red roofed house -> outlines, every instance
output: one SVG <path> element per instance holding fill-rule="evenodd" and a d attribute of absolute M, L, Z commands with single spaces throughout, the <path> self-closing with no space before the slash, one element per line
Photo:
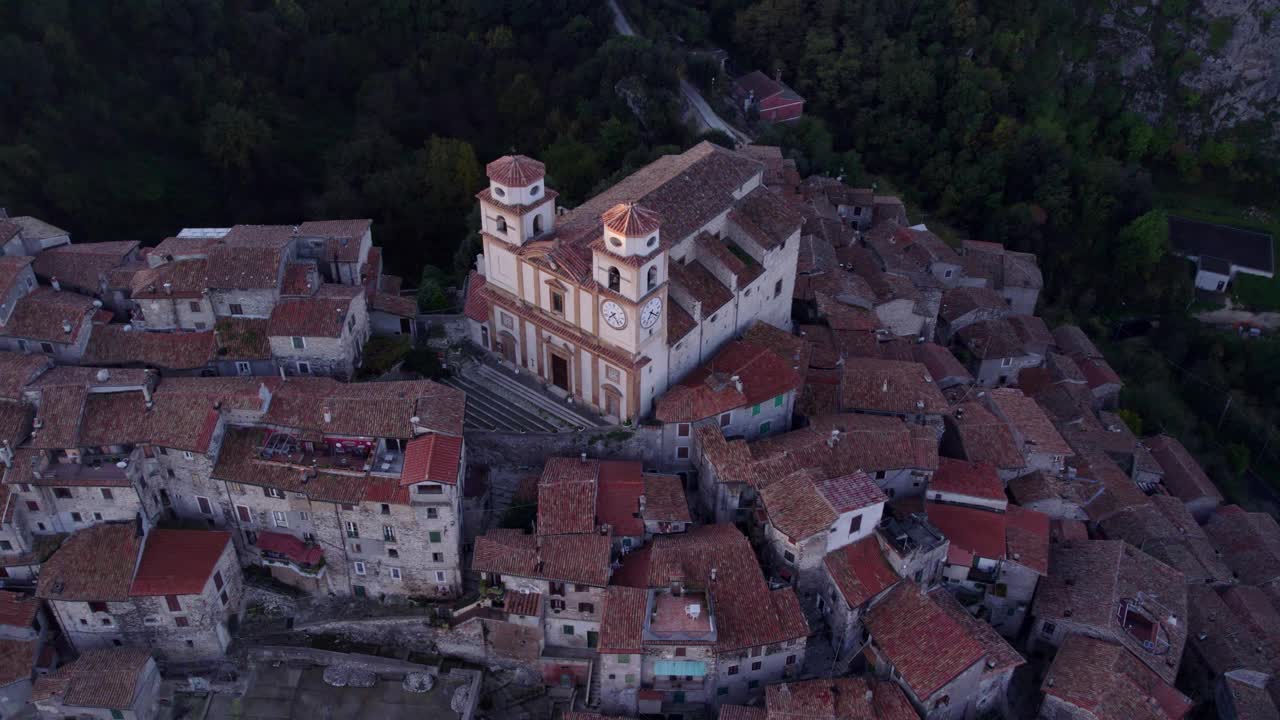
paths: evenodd
<path fill-rule="evenodd" d="M 547 385 L 549 391 L 623 421 L 645 417 L 665 390 L 758 320 L 789 329 L 801 218 L 785 199 L 764 185 L 765 165 L 753 157 L 703 142 L 679 155 L 663 156 L 565 214 L 556 213 L 556 191 L 546 188 L 544 164 L 521 155 L 501 157 L 485 166 L 490 185 L 478 193 L 484 254 L 477 269 L 485 282 L 470 279 L 465 310 L 479 344 L 513 369 L 528 373 Z"/>
<path fill-rule="evenodd" d="M 927 497 L 936 502 L 962 505 L 1000 512 L 1004 511 L 1008 504 L 1003 484 L 994 466 L 986 463 L 977 463 L 949 458 L 940 458 L 938 468 L 929 482 Z"/>
<path fill-rule="evenodd" d="M 872 535 L 879 523 L 887 496 L 864 472 L 858 471 L 830 478 L 816 468 L 798 471 L 764 487 L 760 494 L 761 505 L 757 517 L 764 543 L 761 556 L 771 571 L 796 587 L 801 597 L 810 598 L 825 585 L 824 560 L 829 554 Z"/>
<path fill-rule="evenodd" d="M 323 284 L 309 297 L 283 298 L 276 303 L 267 325 L 267 333 L 275 363 L 289 375 L 327 375 L 349 379 L 360 364 L 362 349 L 369 336 L 369 316 L 364 292 L 357 286 Z"/>
<path fill-rule="evenodd" d="M 664 425 L 662 451 L 665 460 L 675 467 L 689 467 L 694 428 L 704 425 L 718 426 L 726 437 L 744 437 L 748 439 L 790 430 L 796 393 L 803 382 L 799 369 L 770 348 L 747 341 L 733 341 L 725 346 L 708 362 L 691 372 L 684 380 L 668 389 L 655 403 L 655 418 Z"/>
<path fill-rule="evenodd" d="M 872 639 L 867 652 L 877 675 L 894 678 L 901 685 L 917 711 L 932 720 L 971 718 L 993 710 L 1003 710 L 1010 680 L 1014 669 L 1026 661 L 989 626 L 969 615 L 944 588 L 926 592 L 913 582 L 902 582 L 869 612 L 865 620 Z"/>
<path fill-rule="evenodd" d="M 900 580 L 899 574 L 890 566 L 877 537 L 867 537 L 829 553 L 824 559 L 825 585 L 817 594 L 817 606 L 824 614 L 832 635 L 831 640 L 835 655 L 835 669 L 842 669 L 855 658 L 864 640 L 863 619 L 867 611 L 884 597 Z"/>
<path fill-rule="evenodd" d="M 754 108 L 762 121 L 772 123 L 798 120 L 803 115 L 804 99 L 779 79 L 771 78 L 757 70 L 735 79 L 733 91 L 735 99 L 741 106 L 744 114 Z"/>
<path fill-rule="evenodd" d="M 151 648 L 163 658 L 179 661 L 222 657 L 231 640 L 228 625 L 239 616 L 242 587 L 241 572 L 230 533 L 222 531 L 178 530 L 156 530 L 144 537 L 138 523 L 106 523 L 73 534 L 43 565 L 37 595 L 46 600 L 69 642 L 79 652 L 121 644 Z"/>
<path fill-rule="evenodd" d="M 764 694 L 764 685 L 795 677 L 803 664 L 809 629 L 793 588 L 769 589 L 748 540 L 731 524 L 699 526 L 683 534 L 658 536 L 648 548 L 628 556 L 614 581 L 627 588 L 610 588 L 605 604 L 600 641 L 602 708 L 610 713 L 633 715 L 700 714 L 723 703 L 745 703 Z"/>
<path fill-rule="evenodd" d="M 872 677 L 834 677 L 778 684 L 768 687 L 765 708 L 722 704 L 718 720 L 872 720 L 918 720 L 918 716 L 899 685 Z"/>
<path fill-rule="evenodd" d="M 92 330 L 92 318 L 97 310 L 91 297 L 68 291 L 61 291 L 41 286 L 22 296 L 15 303 L 6 321 L 0 327 L 0 349 L 26 353 L 42 353 L 61 363 L 77 364 L 83 354 Z"/>
<path fill-rule="evenodd" d="M 1200 522 L 1204 522 L 1223 501 L 1223 496 L 1195 459 L 1177 439 L 1166 435 L 1160 435 L 1144 440 L 1144 444 L 1164 472 L 1162 483 L 1171 495 L 1183 501 L 1189 511 Z"/>
<path fill-rule="evenodd" d="M 1192 701 L 1141 663 L 1120 645 L 1081 634 L 1073 634 L 1068 637 L 1055 657 L 1041 686 L 1044 697 L 1039 717 L 1087 720 L 1179 720 L 1187 715 L 1193 707 Z"/>
<path fill-rule="evenodd" d="M 161 675 L 148 648 L 134 647 L 90 649 L 74 661 L 37 680 L 31 696 L 40 718 L 121 718 L 125 720 L 153 720 L 160 716 Z"/>
<path fill-rule="evenodd" d="M 52 645 L 46 648 L 51 623 L 40 599 L 16 592 L 0 591 L 0 717 L 17 717 L 30 698 L 33 679 L 37 672 L 49 670 L 57 657 Z"/>
<path fill-rule="evenodd" d="M 1058 542 L 1052 545 L 1047 575 L 1041 583 L 1032 608 L 1034 620 L 1028 641 L 1029 650 L 1035 651 L 1060 647 L 1071 634 L 1080 633 L 1121 644 L 1166 683 L 1172 684 L 1177 676 L 1183 649 L 1188 637 L 1188 594 L 1183 574 L 1123 541 L 1108 540 Z"/>

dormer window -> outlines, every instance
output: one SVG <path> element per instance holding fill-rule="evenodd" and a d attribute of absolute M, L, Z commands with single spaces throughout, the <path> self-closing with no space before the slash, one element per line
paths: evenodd
<path fill-rule="evenodd" d="M 493 194 L 497 197 L 501 198 L 505 198 L 505 191 L 501 187 L 493 186 Z"/>
<path fill-rule="evenodd" d="M 610 267 L 608 273 L 608 289 L 614 292 L 620 292 L 620 271 L 615 267 Z M 613 241 L 617 242 L 616 237 Z"/>

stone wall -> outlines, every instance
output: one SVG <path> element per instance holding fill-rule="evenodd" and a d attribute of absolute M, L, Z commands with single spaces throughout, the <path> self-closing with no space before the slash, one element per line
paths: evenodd
<path fill-rule="evenodd" d="M 488 618 L 473 618 L 453 628 L 434 626 L 429 619 L 420 616 L 402 617 L 357 618 L 314 622 L 295 625 L 294 631 L 312 635 L 331 637 L 352 642 L 392 646 L 459 659 L 474 663 L 511 669 L 525 668 L 538 673 L 540 629 Z"/>

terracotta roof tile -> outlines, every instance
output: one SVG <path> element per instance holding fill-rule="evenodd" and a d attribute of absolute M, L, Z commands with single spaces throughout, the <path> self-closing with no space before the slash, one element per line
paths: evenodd
<path fill-rule="evenodd" d="M 661 223 L 661 215 L 634 202 L 624 202 L 616 205 L 607 210 L 602 214 L 601 221 L 604 226 L 611 231 L 625 237 L 641 237 L 657 231 Z"/>
<path fill-rule="evenodd" d="M 982 309 L 992 311 L 1007 312 L 1007 305 L 1002 297 L 992 289 L 980 287 L 961 286 L 946 291 L 943 296 L 939 310 L 939 317 L 949 322 L 954 322 L 972 311 Z"/>
<path fill-rule="evenodd" d="M 932 595 L 924 593 L 914 582 L 903 581 L 867 613 L 864 620 L 872 636 L 872 642 L 901 675 L 903 681 L 918 698 L 927 698 L 963 672 L 982 660 L 985 654 L 985 647 L 969 633 L 969 629 L 939 606 Z"/>
<path fill-rule="evenodd" d="M 465 395 L 462 391 L 430 381 L 401 381 L 366 383 L 341 383 L 329 378 L 291 378 L 278 382 L 264 420 L 270 424 L 328 434 L 408 439 L 416 436 L 411 419 L 418 416 L 420 426 L 429 431 L 461 436 Z M 329 420 L 324 419 L 326 407 L 329 411 Z"/>
<path fill-rule="evenodd" d="M 987 397 L 995 413 L 1008 423 L 1017 440 L 1022 441 L 1025 451 L 1067 456 L 1075 453 L 1057 431 L 1053 424 L 1034 400 L 1023 395 L 1020 391 L 1010 388 L 997 388 L 988 393 Z"/>
<path fill-rule="evenodd" d="M 80 422 L 83 408 L 88 394 L 85 387 L 69 385 L 44 388 L 40 393 L 40 401 L 37 407 L 35 425 L 29 445 L 34 448 L 51 449 L 67 449 L 80 447 Z"/>
<path fill-rule="evenodd" d="M 469 276 L 467 287 L 467 294 L 464 306 L 464 313 L 469 319 L 482 323 L 488 322 L 490 318 L 490 305 L 485 295 L 481 291 L 486 283 L 484 276 L 473 270 Z"/>
<path fill-rule="evenodd" d="M 1085 627 L 1121 643 L 1154 672 L 1169 683 L 1173 683 L 1187 635 L 1187 591 L 1183 574 L 1122 541 L 1094 540 L 1058 543 L 1051 546 L 1048 576 L 1039 581 L 1032 614 L 1042 620 L 1069 619 L 1072 624 Z M 1141 598 L 1151 600 L 1146 611 L 1158 629 L 1153 651 L 1144 649 L 1144 640 L 1126 630 L 1120 622 L 1122 604 Z"/>
<path fill-rule="evenodd" d="M 651 544 L 648 572 L 648 587 L 667 587 L 673 577 L 680 577 L 688 588 L 709 590 L 712 594 L 718 627 L 717 652 L 723 652 L 794 639 L 807 635 L 808 629 L 791 588 L 770 593 L 748 540 L 733 525 L 707 525 L 694 528 L 685 533 L 659 536 Z M 716 568 L 716 581 L 709 580 L 712 566 Z M 770 603 L 761 602 L 768 596 Z"/>
<path fill-rule="evenodd" d="M 729 222 L 739 228 L 767 251 L 779 247 L 800 229 L 801 217 L 785 203 L 777 193 L 767 187 L 761 186 L 753 190 L 736 203 L 734 207 L 729 213 Z"/>
<path fill-rule="evenodd" d="M 1211 541 L 1223 554 L 1223 560 L 1239 577 L 1242 582 L 1261 586 L 1270 584 L 1280 578 L 1280 527 L 1272 516 L 1259 512 L 1248 512 L 1236 505 L 1219 507 L 1205 526 L 1205 530 Z"/>
<path fill-rule="evenodd" d="M 885 559 L 876 538 L 870 536 L 827 554 L 823 561 L 827 571 L 849 607 L 856 608 L 898 582 L 899 578 Z"/>
<path fill-rule="evenodd" d="M 354 301 L 362 295 L 361 289 L 353 286 L 330 284 L 323 284 L 314 295 L 304 298 L 283 298 L 274 305 L 267 327 L 268 336 L 328 337 L 333 338 L 342 337 L 344 326 L 353 310 Z"/>
<path fill-rule="evenodd" d="M 794 366 L 766 347 L 747 341 L 733 341 L 721 349 L 710 361 L 694 370 L 681 382 L 657 400 L 655 415 L 663 423 L 698 421 L 737 408 L 764 403 L 799 388 L 803 380 Z M 740 390 L 733 378 L 742 384 Z"/>
<path fill-rule="evenodd" d="M 1084 358 L 1076 357 L 1075 359 L 1080 370 L 1085 377 L 1086 381 L 1090 388 L 1095 390 L 1108 386 L 1122 386 L 1124 382 L 1111 366 L 1103 358 Z"/>
<path fill-rule="evenodd" d="M 614 460 L 600 460 L 599 465 L 594 513 L 597 523 L 609 526 L 612 536 L 642 537 L 644 533 L 644 522 L 640 515 L 640 499 L 645 493 L 645 482 L 640 461 Z"/>
<path fill-rule="evenodd" d="M 17 399 L 21 397 L 23 388 L 54 365 L 49 357 L 42 355 L 11 352 L 0 352 L 0 398 L 9 399 Z"/>
<path fill-rule="evenodd" d="M 1049 515 L 1014 505 L 1009 505 L 1006 511 L 1006 557 L 1042 575 L 1048 574 L 1049 550 L 1051 536 Z"/>
<path fill-rule="evenodd" d="M 1160 435 L 1143 441 L 1164 472 L 1163 483 L 1171 494 L 1185 501 L 1207 498 L 1222 502 L 1223 496 L 1216 486 L 1182 444 L 1175 438 L 1165 435 Z"/>
<path fill-rule="evenodd" d="M 495 182 L 510 187 L 523 187 L 531 184 L 543 178 L 545 174 L 545 164 L 523 155 L 507 155 L 490 162 L 486 166 L 486 175 Z"/>
<path fill-rule="evenodd" d="M 1164 495 L 1153 495 L 1148 502 L 1123 509 L 1100 522 L 1099 527 L 1107 538 L 1125 541 L 1144 550 L 1157 559 L 1182 572 L 1189 582 L 1231 582 L 1233 578 L 1229 569 L 1216 554 L 1207 536 L 1179 499 Z"/>
<path fill-rule="evenodd" d="M 211 247 L 208 254 L 206 283 L 208 288 L 224 290 L 263 290 L 278 288 L 286 255 L 282 247 L 271 244 L 260 246 L 252 244 L 235 245 L 225 244 Z"/>
<path fill-rule="evenodd" d="M 0 330 L 0 335 L 31 340 L 70 344 L 76 343 L 87 319 L 95 313 L 94 300 L 88 296 L 69 291 L 56 291 L 51 288 L 41 286 L 17 301 L 8 321 Z"/>
<path fill-rule="evenodd" d="M 913 351 L 915 360 L 925 365 L 931 375 L 939 382 L 949 378 L 954 379 L 961 383 L 971 384 L 974 380 L 969 372 L 946 347 L 933 343 L 924 343 L 915 345 Z"/>
<path fill-rule="evenodd" d="M 202 368 L 210 363 L 215 353 L 215 339 L 213 331 L 190 332 L 151 332 L 125 329 L 124 325 L 103 325 L 95 328 L 86 347 L 82 360 L 85 364 L 101 366 L 132 365 L 169 370 L 188 370 Z"/>
<path fill-rule="evenodd" d="M 961 506 L 926 501 L 925 506 L 929 522 L 947 536 L 953 549 L 961 550 L 968 554 L 992 560 L 1004 560 L 1006 551 L 1006 515 L 1002 513 Z"/>
<path fill-rule="evenodd" d="M 577 533 L 592 533 L 596 531 L 597 487 L 601 461 L 593 459 L 582 460 L 578 458 L 548 457 L 538 487 L 538 500 L 537 527 L 539 535 L 555 535 Z"/>
<path fill-rule="evenodd" d="M 1069 356 L 1080 356 L 1086 358 L 1102 357 L 1101 353 L 1087 335 L 1080 327 L 1072 325 L 1064 325 L 1053 329 L 1053 336 L 1057 346 L 1065 354 Z"/>
<path fill-rule="evenodd" d="M 647 591 L 640 588 L 613 585 L 607 588 L 604 603 L 600 631 L 600 653 L 640 653 L 643 649 L 642 637 L 647 601 Z"/>
<path fill-rule="evenodd" d="M 22 680 L 30 680 L 33 674 L 37 650 L 40 646 L 40 642 L 34 639 L 27 640 L 7 639 L 0 639 L 0 687 L 4 687 Z"/>
<path fill-rule="evenodd" d="M 64 706 L 111 709 L 125 711 L 130 709 L 139 690 L 138 686 L 151 658 L 151 649 L 139 647 L 120 647 L 87 650 L 79 658 L 47 675 L 37 679 L 32 694 L 32 700 L 42 700 L 58 696 Z"/>
<path fill-rule="evenodd" d="M 134 523 L 100 523 L 72 534 L 53 555 L 42 564 L 36 594 L 43 599 L 67 601 L 122 601 L 128 598 L 135 566 L 142 543 Z"/>
<path fill-rule="evenodd" d="M 858 358 L 845 361 L 842 381 L 841 402 L 843 409 L 885 412 L 897 414 L 944 414 L 950 409 L 925 366 L 919 363 Z"/>
<path fill-rule="evenodd" d="M 228 531 L 202 530 L 154 529 L 147 537 L 129 592 L 130 596 L 197 595 L 201 593 L 215 571 L 218 562 L 232 539 Z"/>
<path fill-rule="evenodd" d="M 676 262 L 669 263 L 668 272 L 673 283 L 691 295 L 693 299 L 701 304 L 702 317 L 709 317 L 730 301 L 734 296 L 727 287 L 718 279 L 699 261 L 695 259 L 684 263 Z"/>
<path fill-rule="evenodd" d="M 1005 500 L 1004 486 L 994 466 L 986 463 L 977 463 L 940 457 L 938 468 L 929 484 L 929 490 L 1000 501 Z"/>
<path fill-rule="evenodd" d="M 975 617 L 960 605 L 954 594 L 945 588 L 937 587 L 930 591 L 930 595 L 937 605 L 964 627 L 967 634 L 979 642 L 984 650 L 987 662 L 984 666 L 984 674 L 1000 673 L 1027 663 L 1024 657 L 1016 650 L 987 622 Z"/>
<path fill-rule="evenodd" d="M 1018 357 L 1032 354 L 1027 348 L 1008 319 L 996 319 L 979 321 L 961 328 L 957 334 L 958 341 L 973 357 L 983 360 L 998 358 Z"/>
<path fill-rule="evenodd" d="M 957 406 L 953 417 L 947 419 L 948 432 L 954 429 L 960 441 L 960 447 L 966 459 L 992 465 L 1001 470 L 1022 469 L 1026 463 L 1007 425 L 978 402 L 966 402 Z"/>
<path fill-rule="evenodd" d="M 871 677 L 844 677 L 809 680 L 772 685 L 767 687 L 765 715 L 760 716 L 759 720 L 801 720 L 914 720 L 918 717 L 903 691 L 896 683 Z M 720 720 L 726 720 L 725 714 L 722 707 Z"/>
<path fill-rule="evenodd" d="M 542 614 L 542 594 L 533 592 L 509 592 L 504 597 L 504 608 L 509 614 L 540 618 Z"/>
<path fill-rule="evenodd" d="M 175 298 L 195 299 L 202 298 L 209 285 L 208 275 L 209 265 L 207 259 L 188 259 L 172 261 L 155 267 L 144 268 L 133 275 L 130 285 L 132 298 L 136 300 Z"/>
<path fill-rule="evenodd" d="M 539 536 L 524 534 L 520 530 L 496 529 L 476 538 L 472 568 L 477 571 L 578 583 L 602 587 L 608 584 L 610 572 L 610 538 L 599 534 L 545 535 Z"/>
<path fill-rule="evenodd" d="M 417 314 L 417 304 L 414 299 L 394 294 L 378 292 L 369 296 L 369 310 L 383 312 L 405 318 L 415 318 Z"/>
<path fill-rule="evenodd" d="M 32 264 L 33 258 L 29 256 L 22 256 L 9 255 L 0 257 L 0 294 L 7 297 L 9 290 L 18 279 L 26 268 Z M 0 238 L 0 245 L 5 241 Z M 0 221 L 1 224 L 8 221 Z"/>
<path fill-rule="evenodd" d="M 400 485 L 404 486 L 426 481 L 452 485 L 456 484 L 460 472 L 463 442 L 461 437 L 429 433 L 411 440 L 406 444 L 403 469 L 401 473 Z"/>
<path fill-rule="evenodd" d="M 1280 715 L 1275 696 L 1267 690 L 1267 686 L 1271 676 L 1260 672 L 1247 670 L 1231 670 L 1222 677 L 1223 691 L 1238 720 L 1280 720 Z"/>
<path fill-rule="evenodd" d="M 1050 666 L 1041 689 L 1045 693 L 1082 710 L 1098 720 L 1179 720 L 1192 709 L 1192 701 L 1155 675 L 1119 645 L 1074 633 L 1062 645 Z"/>
<path fill-rule="evenodd" d="M 285 265 L 285 269 L 281 284 L 280 291 L 281 296 L 292 296 L 309 297 L 319 288 L 320 284 L 317 269 L 317 265 L 313 262 L 290 262 Z"/>
<path fill-rule="evenodd" d="M 0 592 L 0 626 L 6 626 L 24 629 L 30 628 L 41 606 L 41 601 L 34 597 L 17 592 L 5 590 Z"/>
<path fill-rule="evenodd" d="M 140 244 L 136 241 L 121 241 L 117 242 L 83 243 L 65 245 L 41 251 L 35 258 L 32 264 L 35 272 L 39 277 L 50 279 L 56 277 L 62 286 L 78 288 L 93 293 L 99 292 L 106 275 L 112 269 L 124 263 L 129 255 L 136 252 Z"/>
<path fill-rule="evenodd" d="M 343 219 L 341 220 L 307 221 L 298 226 L 296 236 L 304 238 L 320 238 L 325 240 L 323 258 L 325 262 L 335 260 L 339 262 L 351 263 L 360 261 L 361 242 L 365 234 L 370 231 L 372 219 Z"/>

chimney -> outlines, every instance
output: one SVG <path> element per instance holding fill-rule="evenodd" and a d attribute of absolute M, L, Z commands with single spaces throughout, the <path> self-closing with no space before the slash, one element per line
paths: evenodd
<path fill-rule="evenodd" d="M 64 319 L 62 322 L 62 326 L 63 332 L 69 334 L 72 330 L 72 326 L 69 321 Z"/>
<path fill-rule="evenodd" d="M 832 448 L 839 442 L 840 438 L 840 431 L 833 428 L 827 440 L 827 446 Z"/>
<path fill-rule="evenodd" d="M 168 281 L 163 283 L 163 287 L 165 294 L 170 295 L 172 294 L 172 283 Z"/>
<path fill-rule="evenodd" d="M 739 393 L 743 392 L 743 385 L 739 376 L 735 374 L 730 379 Z"/>
<path fill-rule="evenodd" d="M 882 392 L 888 392 L 888 383 L 887 378 L 882 381 Z"/>
<path fill-rule="evenodd" d="M 710 570 L 710 581 L 715 582 L 717 578 L 717 568 L 713 565 Z"/>
<path fill-rule="evenodd" d="M 587 461 L 587 453 L 583 452 L 581 453 L 580 454 L 580 463 L 584 463 L 584 465 Z"/>
<path fill-rule="evenodd" d="M 323 414 L 324 422 L 327 424 L 331 423 L 332 419 L 332 416 L 330 407 L 326 405 L 323 409 Z"/>
<path fill-rule="evenodd" d="M 646 497 L 643 493 L 639 495 L 638 501 L 638 505 L 639 513 L 643 516 L 646 506 Z"/>
<path fill-rule="evenodd" d="M 60 291 L 61 287 L 60 283 L 56 277 L 57 276 L 53 276 L 50 280 L 50 285 L 54 291 Z"/>

